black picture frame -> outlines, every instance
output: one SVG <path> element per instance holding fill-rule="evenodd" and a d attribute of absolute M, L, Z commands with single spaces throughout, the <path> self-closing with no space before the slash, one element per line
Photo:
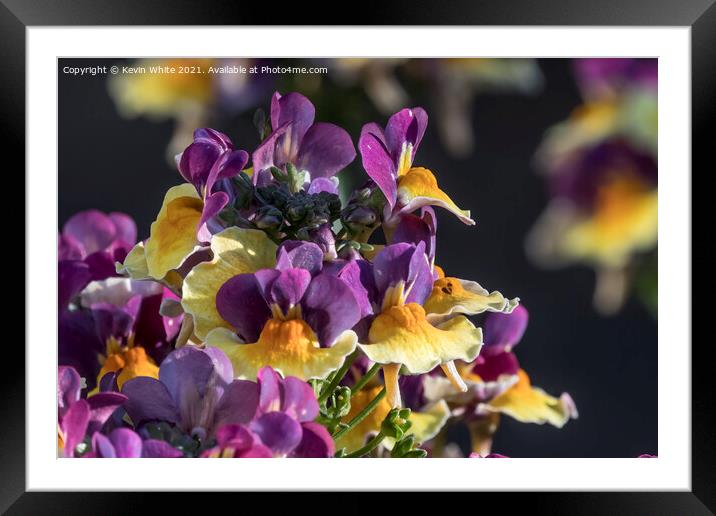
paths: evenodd
<path fill-rule="evenodd" d="M 437 6 L 424 2 L 383 1 L 371 8 L 362 7 L 349 15 L 346 5 L 344 20 L 353 25 L 548 25 L 691 26 L 692 102 L 692 166 L 706 168 L 716 116 L 716 5 L 713 0 L 605 0 L 577 3 L 572 0 L 502 1 L 460 0 Z M 171 0 L 124 0 L 120 3 L 107 0 L 0 0 L 0 59 L 2 74 L 0 82 L 0 117 L 2 156 L 16 156 L 15 170 L 24 170 L 24 152 L 20 151 L 25 141 L 25 31 L 28 26 L 95 25 L 279 25 L 300 22 L 313 25 L 317 23 L 305 5 L 275 7 L 267 2 L 250 3 L 225 1 Z M 708 343 L 702 342 L 692 348 L 692 492 L 594 493 L 534 493 L 517 495 L 539 512 L 554 514 L 712 514 L 716 509 L 715 431 L 709 424 L 715 401 L 713 387 L 709 382 L 712 364 L 707 358 Z M 0 509 L 10 514 L 43 514 L 47 513 L 96 514 L 139 512 L 152 506 L 122 493 L 25 493 L 25 367 L 25 353 L 18 340 L 4 342 L 3 362 L 12 361 L 13 367 L 6 366 L 0 377 L 2 397 L 0 415 L 2 434 L 0 441 Z M 162 494 L 163 501 L 179 502 L 188 511 L 187 496 Z M 679 347 L 691 345 L 691 328 L 683 328 L 684 341 L 672 344 Z M 479 504 L 495 503 L 495 496 L 480 494 Z M 6 169 L 6 177 L 21 176 Z M 690 178 L 689 171 L 680 171 Z"/>

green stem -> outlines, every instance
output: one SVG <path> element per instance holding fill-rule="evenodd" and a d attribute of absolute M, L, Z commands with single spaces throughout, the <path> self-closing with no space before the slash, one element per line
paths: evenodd
<path fill-rule="evenodd" d="M 357 458 L 366 455 L 371 452 L 384 440 L 385 436 L 381 431 L 363 447 L 345 456 L 347 458 Z"/>
<path fill-rule="evenodd" d="M 354 385 L 351 389 L 351 394 L 354 395 L 362 389 L 369 380 L 373 378 L 383 365 L 379 363 L 375 363 Z"/>
<path fill-rule="evenodd" d="M 321 403 L 327 399 L 335 389 L 348 371 L 358 355 L 358 351 L 356 350 L 346 358 L 342 366 L 337 371 L 329 384 L 322 392 L 317 401 Z"/>
<path fill-rule="evenodd" d="M 343 428 L 333 436 L 334 440 L 337 440 L 350 431 L 368 416 L 375 408 L 378 404 L 386 395 L 386 390 L 384 387 L 373 400 L 368 404 Z"/>

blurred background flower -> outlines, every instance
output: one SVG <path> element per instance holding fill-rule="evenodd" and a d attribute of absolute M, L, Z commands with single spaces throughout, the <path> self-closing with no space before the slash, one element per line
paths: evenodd
<path fill-rule="evenodd" d="M 577 59 L 572 62 L 575 79 L 584 102 L 575 108 L 567 119 L 548 129 L 535 155 L 536 165 L 548 183 L 550 202 L 527 239 L 528 252 L 535 262 L 545 267 L 558 267 L 574 262 L 584 263 L 594 268 L 597 277 L 593 297 L 595 309 L 604 314 L 612 314 L 621 309 L 630 291 L 636 291 L 655 316 L 657 305 L 657 175 L 657 59 Z"/>

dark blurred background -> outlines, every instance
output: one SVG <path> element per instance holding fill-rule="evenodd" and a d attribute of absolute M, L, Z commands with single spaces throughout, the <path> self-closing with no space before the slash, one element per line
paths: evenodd
<path fill-rule="evenodd" d="M 419 163 L 435 171 L 441 186 L 462 208 L 471 209 L 478 226 L 469 229 L 444 210 L 437 210 L 439 219 L 437 263 L 452 276 L 478 281 L 489 289 L 498 289 L 508 297 L 519 296 L 530 312 L 530 325 L 517 351 L 522 367 L 530 374 L 533 384 L 554 395 L 569 391 L 579 408 L 579 420 L 568 422 L 564 428 L 524 424 L 504 416 L 492 450 L 512 457 L 635 457 L 643 453 L 657 454 L 657 322 L 642 304 L 631 298 L 617 316 L 599 316 L 592 307 L 594 272 L 587 267 L 575 266 L 553 271 L 538 270 L 526 258 L 523 239 L 547 203 L 544 180 L 533 171 L 532 158 L 546 128 L 566 118 L 580 100 L 568 59 L 548 59 L 537 62 L 543 77 L 543 87 L 530 95 L 486 91 L 475 97 L 471 107 L 475 147 L 465 159 L 452 158 L 438 138 L 436 124 L 431 123 L 419 151 Z M 182 181 L 166 156 L 166 148 L 175 131 L 173 119 L 123 118 L 109 95 L 106 75 L 76 76 L 61 73 L 64 66 L 114 65 L 122 60 L 90 60 L 60 59 L 58 72 L 59 94 L 59 226 L 75 213 L 89 208 L 126 212 L 136 220 L 140 239 L 146 238 L 167 188 Z M 342 124 L 357 141 L 361 123 L 376 121 L 383 126 L 387 118 L 358 93 L 342 95 L 335 85 L 333 91 L 305 92 L 317 106 L 317 120 Z M 227 133 L 239 148 L 252 150 L 260 141 L 252 122 L 254 107 L 215 123 L 216 128 Z M 433 118 L 436 107 L 428 86 L 410 90 L 411 104 L 423 106 Z M 268 110 L 273 87 L 285 93 L 286 81 L 278 76 L 258 106 Z M 359 156 L 351 166 L 354 180 L 363 180 Z M 340 111 L 350 110 L 350 117 L 340 119 Z"/>

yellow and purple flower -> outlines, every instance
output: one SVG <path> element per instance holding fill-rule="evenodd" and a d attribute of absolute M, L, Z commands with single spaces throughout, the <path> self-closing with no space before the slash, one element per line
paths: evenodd
<path fill-rule="evenodd" d="M 362 157 L 363 167 L 385 196 L 387 203 L 384 215 L 384 223 L 388 226 L 394 226 L 399 222 L 401 214 L 413 212 L 424 206 L 440 206 L 455 214 L 461 221 L 469 225 L 474 224 L 469 211 L 461 210 L 447 194 L 440 189 L 433 173 L 426 168 L 413 166 L 414 158 L 427 127 L 428 117 L 425 111 L 419 107 L 410 109 L 406 108 L 391 116 L 384 130 L 375 123 L 368 123 L 363 127 L 359 141 L 359 147 Z"/>
<path fill-rule="evenodd" d="M 360 319 L 360 308 L 350 287 L 338 277 L 321 270 L 323 254 L 316 244 L 304 243 L 300 249 L 316 247 L 317 252 L 312 261 L 306 262 L 301 254 L 296 253 L 293 261 L 288 257 L 281 260 L 278 269 L 262 269 L 254 273 L 241 274 L 231 278 L 222 285 L 216 296 L 216 308 L 221 317 L 231 325 L 232 329 L 216 328 L 206 336 L 206 345 L 219 347 L 231 358 L 237 378 L 255 379 L 259 370 L 265 366 L 270 366 L 285 376 L 295 376 L 304 380 L 326 377 L 330 372 L 340 367 L 346 356 L 356 348 L 357 336 L 351 329 Z"/>
<path fill-rule="evenodd" d="M 65 242 L 65 253 L 61 252 L 58 264 L 59 350 L 59 364 L 76 367 L 91 389 L 109 372 L 117 373 L 116 378 L 120 385 L 127 379 L 140 375 L 156 376 L 158 369 L 157 364 L 168 353 L 169 343 L 176 337 L 183 314 L 165 315 L 160 313 L 161 305 L 176 296 L 158 283 L 137 281 L 115 276 L 113 259 L 132 245 L 136 234 L 134 223 L 129 217 L 122 214 L 111 214 L 107 216 L 93 210 L 73 216 L 65 226 L 60 240 Z"/>
<path fill-rule="evenodd" d="M 463 390 L 464 385 L 455 368 L 454 360 L 472 361 L 478 356 L 482 343 L 482 332 L 465 317 L 459 315 L 433 325 L 430 321 L 423 305 L 433 288 L 433 271 L 425 252 L 425 245 L 422 241 L 417 245 L 402 243 L 386 246 L 374 259 L 374 274 L 379 303 L 379 313 L 372 321 L 368 334 L 368 342 L 359 346 L 371 361 L 382 364 L 390 407 L 401 406 L 401 401 L 398 378 L 401 368 L 408 374 L 424 374 L 440 366 L 451 381 Z"/>
<path fill-rule="evenodd" d="M 248 154 L 242 150 L 236 150 L 227 135 L 205 127 L 194 132 L 194 140 L 177 159 L 177 165 L 182 177 L 189 182 L 170 188 L 167 192 L 157 218 L 151 225 L 149 239 L 144 243 L 139 243 L 134 247 L 118 270 L 135 279 L 152 279 L 164 282 L 175 288 L 180 288 L 181 279 L 192 266 L 206 258 L 201 252 L 214 234 L 224 229 L 214 218 L 231 201 L 233 191 L 230 179 L 238 174 L 248 164 Z"/>

